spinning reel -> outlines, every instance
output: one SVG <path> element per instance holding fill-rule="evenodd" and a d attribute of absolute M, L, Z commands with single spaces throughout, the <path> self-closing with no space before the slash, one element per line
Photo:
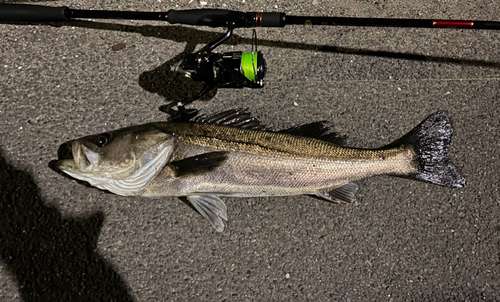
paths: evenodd
<path fill-rule="evenodd" d="M 264 87 L 264 80 L 267 69 L 266 62 L 261 51 L 257 51 L 257 37 L 255 29 L 253 32 L 252 52 L 232 52 L 218 53 L 212 51 L 217 47 L 230 38 L 233 32 L 233 27 L 229 25 L 227 34 L 208 44 L 199 51 L 193 54 L 189 54 L 180 62 L 173 67 L 174 71 L 182 73 L 187 77 L 195 81 L 202 81 L 206 83 L 199 93 L 194 96 L 180 102 L 165 105 L 160 107 L 160 111 L 167 112 L 175 119 L 187 120 L 197 115 L 197 109 L 186 109 L 185 105 L 192 103 L 202 97 L 215 88 L 260 88 Z M 173 110 L 173 106 L 177 107 L 177 111 Z"/>

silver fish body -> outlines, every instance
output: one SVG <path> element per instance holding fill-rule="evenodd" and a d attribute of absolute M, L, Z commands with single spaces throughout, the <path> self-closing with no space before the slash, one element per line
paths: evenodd
<path fill-rule="evenodd" d="M 199 155 L 208 154 L 219 155 L 224 158 L 214 169 L 199 173 L 195 171 L 189 175 L 177 178 L 174 169 L 164 169 L 152 182 L 149 186 L 140 191 L 137 195 L 158 197 L 165 196 L 186 196 L 196 193 L 215 193 L 219 195 L 245 197 L 266 196 L 284 196 L 306 194 L 314 194 L 340 187 L 352 181 L 374 175 L 394 173 L 404 175 L 416 169 L 412 161 L 413 151 L 408 148 L 396 148 L 388 150 L 361 150 L 342 147 L 332 143 L 313 138 L 297 136 L 285 133 L 276 133 L 257 130 L 240 129 L 228 126 L 211 126 L 200 124 L 176 125 L 175 147 L 172 156 L 178 160 L 189 158 L 194 159 Z M 226 137 L 243 138 L 229 141 Z M 201 135 L 204 131 L 208 131 L 208 136 Z M 225 134 L 213 135 L 218 132 Z"/>
<path fill-rule="evenodd" d="M 436 112 L 398 141 L 379 149 L 360 149 L 344 147 L 339 144 L 340 138 L 329 130 L 326 122 L 317 122 L 277 132 L 264 130 L 257 120 L 244 111 L 232 110 L 214 116 L 181 123 L 172 122 L 154 123 L 131 127 L 98 135 L 86 137 L 64 144 L 60 149 L 56 168 L 75 178 L 88 182 L 93 186 L 121 195 L 132 195 L 152 197 L 185 196 L 202 215 L 220 232 L 225 228 L 222 219 L 227 219 L 226 206 L 218 196 L 252 197 L 263 196 L 316 195 L 330 201 L 341 203 L 354 202 L 357 185 L 351 182 L 371 176 L 387 174 L 417 179 L 449 187 L 462 187 L 466 182 L 446 156 L 453 130 L 445 112 Z"/>

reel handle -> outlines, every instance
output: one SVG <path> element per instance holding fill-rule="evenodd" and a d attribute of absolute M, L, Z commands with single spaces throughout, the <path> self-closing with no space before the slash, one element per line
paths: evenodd
<path fill-rule="evenodd" d="M 68 17 L 69 11 L 69 7 L 53 7 L 36 5 L 18 4 L 2 4 L 0 7 L 0 21 L 7 21 L 30 22 L 41 22 L 64 21 L 68 21 L 71 19 Z"/>

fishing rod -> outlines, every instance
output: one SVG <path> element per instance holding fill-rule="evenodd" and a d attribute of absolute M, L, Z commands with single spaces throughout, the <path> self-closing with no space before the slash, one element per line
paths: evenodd
<path fill-rule="evenodd" d="M 290 16 L 280 12 L 245 12 L 217 9 L 169 10 L 165 12 L 117 11 L 101 10 L 78 10 L 65 7 L 56 7 L 22 4 L 0 4 L 0 21 L 19 22 L 66 22 L 78 19 L 120 19 L 166 21 L 171 24 L 178 24 L 227 28 L 227 32 L 198 51 L 187 55 L 176 65 L 175 69 L 195 81 L 205 82 L 205 86 L 195 95 L 180 102 L 161 107 L 160 110 L 172 113 L 172 107 L 177 106 L 177 118 L 185 120 L 197 115 L 197 109 L 186 109 L 185 106 L 202 97 L 214 88 L 264 88 L 264 80 L 267 69 L 266 62 L 261 51 L 257 51 L 257 38 L 254 30 L 252 52 L 232 52 L 218 53 L 213 51 L 219 46 L 230 38 L 235 28 L 272 27 L 283 27 L 287 25 L 357 26 L 372 27 L 440 28 L 500 30 L 500 22 L 496 21 L 452 20 L 377 18 L 329 17 L 325 16 Z"/>

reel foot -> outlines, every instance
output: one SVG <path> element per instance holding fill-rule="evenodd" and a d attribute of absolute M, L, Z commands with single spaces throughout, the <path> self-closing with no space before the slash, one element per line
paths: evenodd
<path fill-rule="evenodd" d="M 167 119 L 170 121 L 179 122 L 186 122 L 197 116 L 199 112 L 199 110 L 194 108 L 190 109 L 185 109 L 184 105 L 178 104 L 176 105 L 177 109 L 177 110 L 172 109 L 175 105 L 170 104 L 168 105 L 163 105 L 159 107 L 159 110 L 171 116 Z"/>

